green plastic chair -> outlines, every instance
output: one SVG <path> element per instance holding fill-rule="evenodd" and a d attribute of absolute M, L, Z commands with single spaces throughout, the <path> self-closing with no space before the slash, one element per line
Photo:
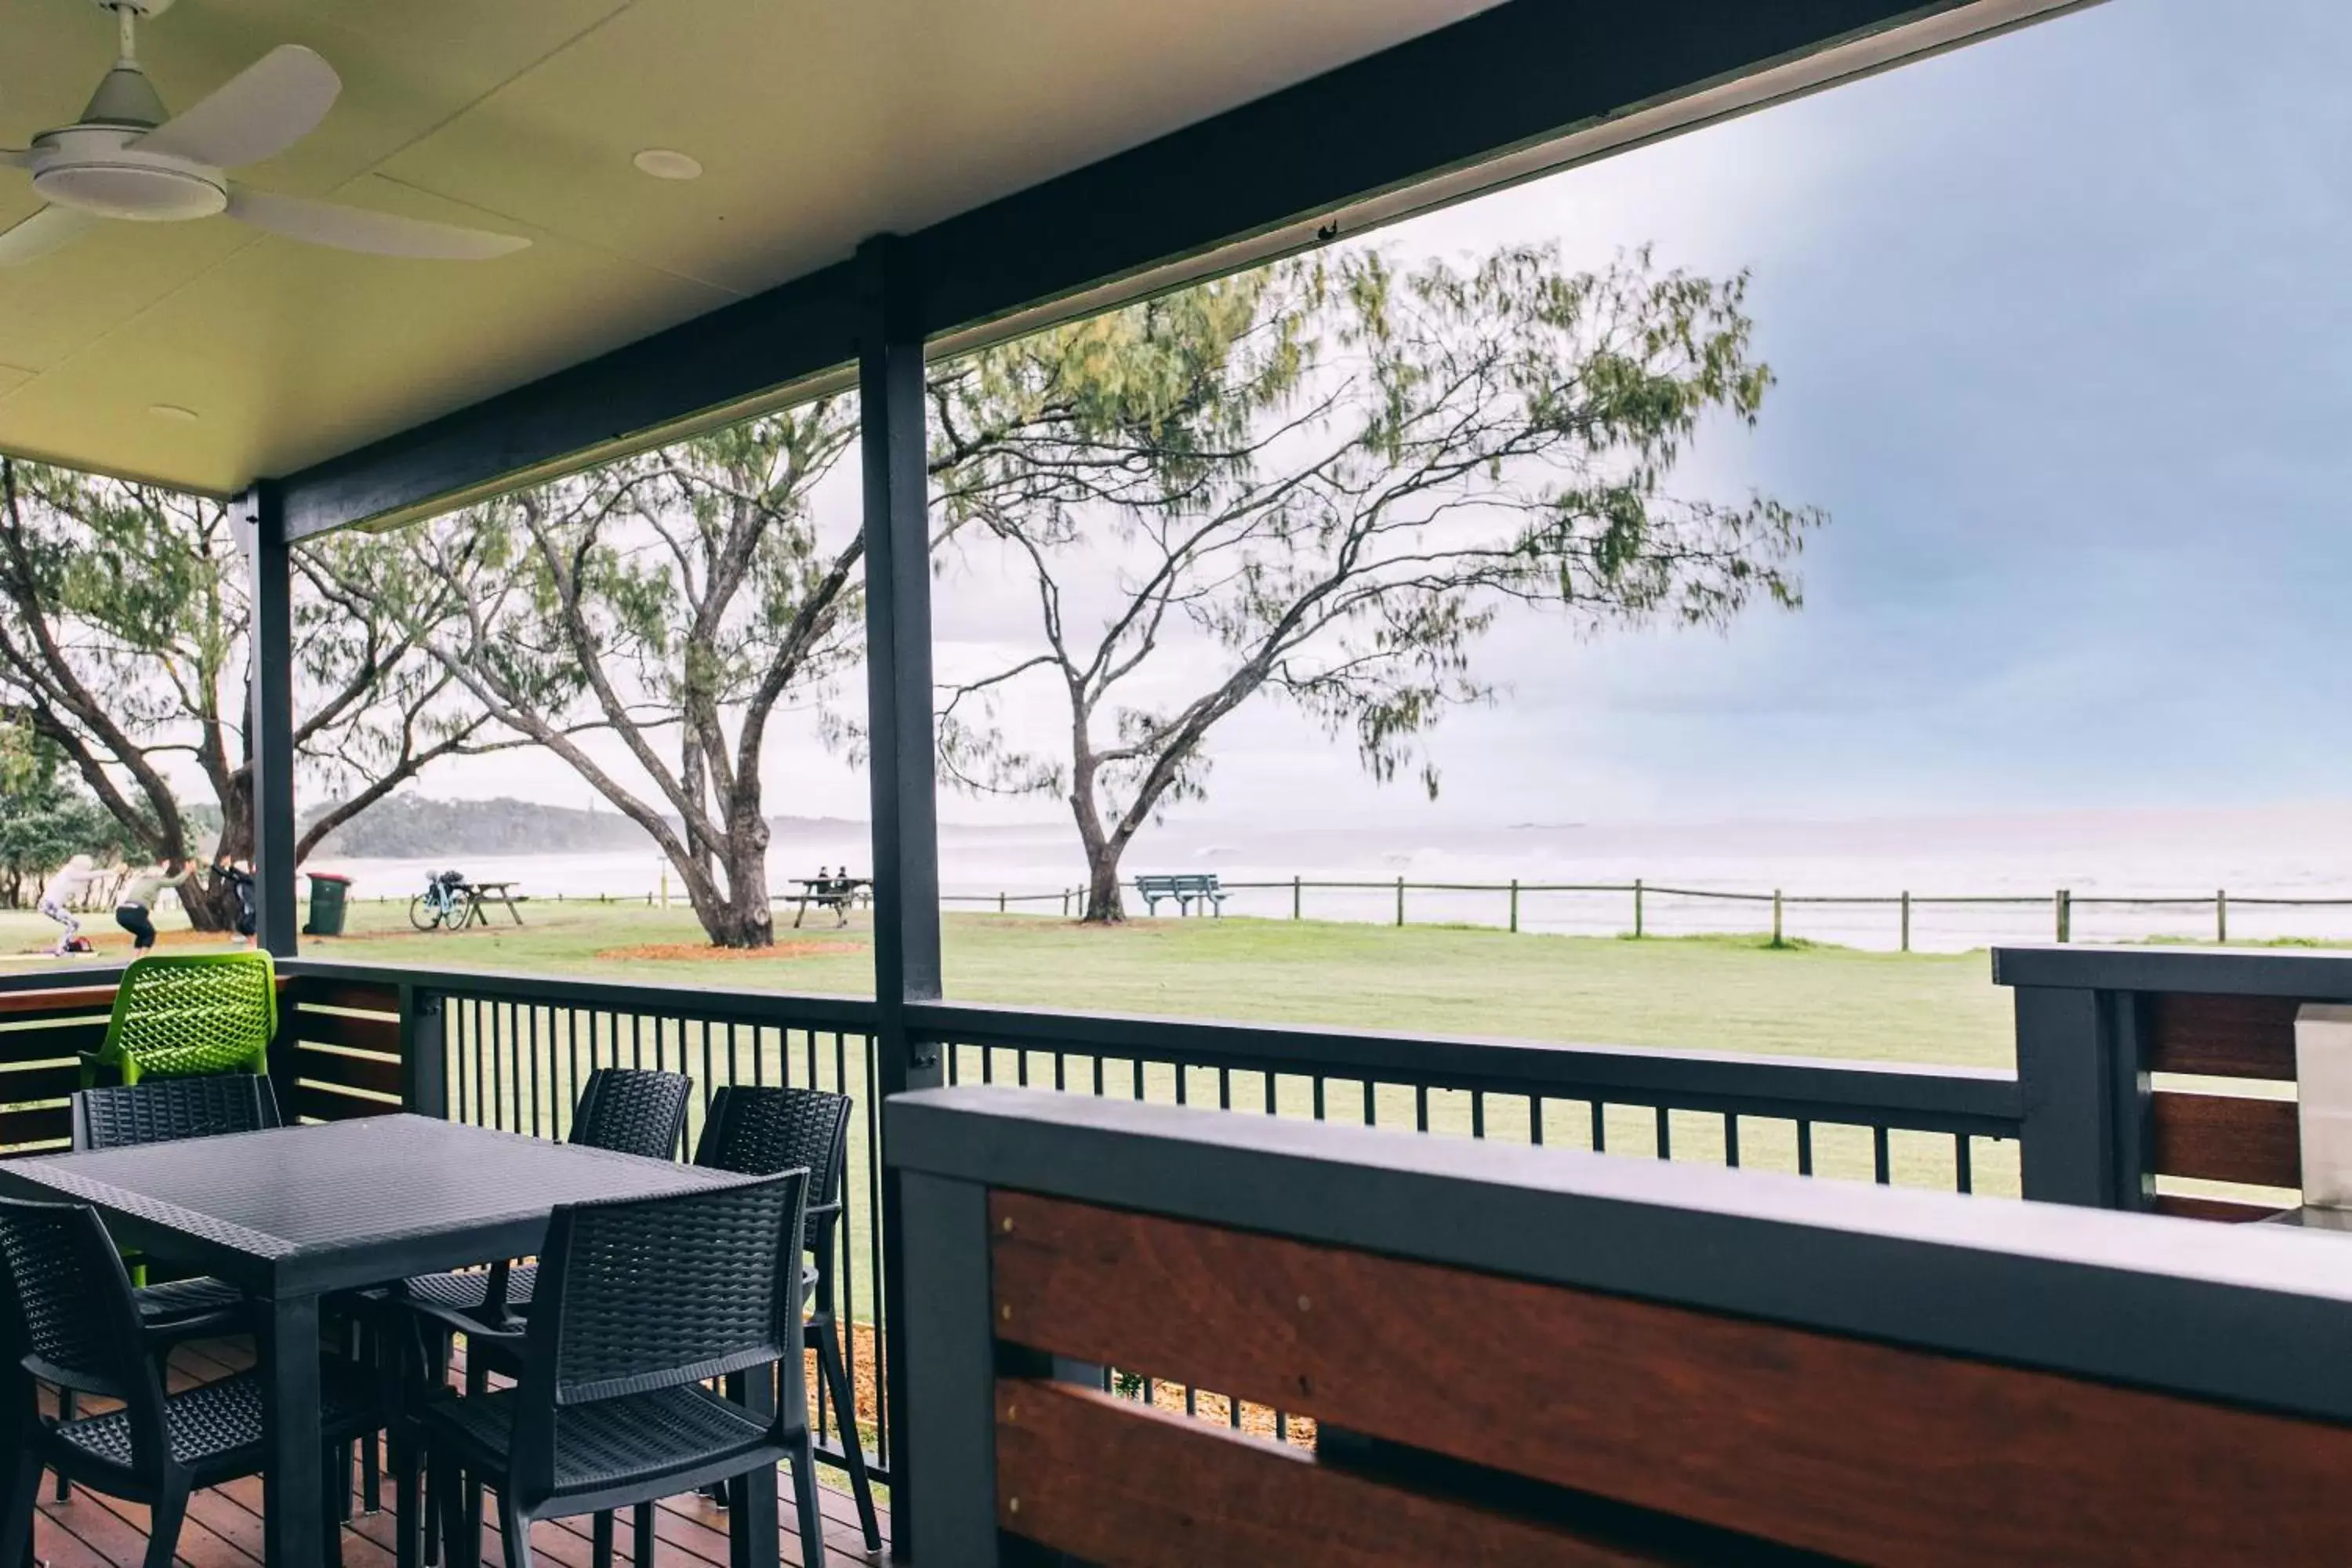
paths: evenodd
<path fill-rule="evenodd" d="M 116 1072 L 126 1086 L 145 1078 L 202 1076 L 237 1071 L 268 1072 L 268 1047 L 277 1027 L 277 989 L 271 955 L 264 950 L 226 953 L 142 957 L 130 963 L 121 978 L 105 1039 L 99 1050 L 80 1054 L 82 1086 L 95 1086 L 102 1070 Z"/>

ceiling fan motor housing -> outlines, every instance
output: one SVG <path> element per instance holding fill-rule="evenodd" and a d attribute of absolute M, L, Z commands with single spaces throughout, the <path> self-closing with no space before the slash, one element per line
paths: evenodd
<path fill-rule="evenodd" d="M 188 161 L 125 145 L 140 133 L 93 126 L 50 132 L 36 141 L 33 183 L 37 191 L 48 201 L 106 217 L 136 221 L 181 221 L 215 216 L 226 210 L 229 195 L 219 172 Z"/>

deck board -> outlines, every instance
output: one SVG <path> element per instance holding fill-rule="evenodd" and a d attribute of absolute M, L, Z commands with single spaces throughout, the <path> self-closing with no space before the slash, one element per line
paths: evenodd
<path fill-rule="evenodd" d="M 77 1489 L 71 1500 L 60 1504 L 50 1494 L 45 1492 L 36 1521 L 36 1556 L 52 1568 L 139 1568 L 147 1547 L 145 1507 Z M 195 1495 L 175 1561 L 185 1568 L 258 1568 L 261 1559 L 261 1486 L 252 1478 Z M 665 1568 L 726 1568 L 728 1542 L 726 1511 L 698 1496 L 667 1500 L 657 1510 L 656 1562 Z M 170 1378 L 174 1388 L 226 1374 L 250 1363 L 250 1350 L 243 1342 L 210 1342 L 184 1347 L 173 1356 Z M 541 1521 L 530 1532 L 535 1558 L 559 1568 L 591 1568 L 590 1518 Z M 354 1517 L 343 1532 L 342 1562 L 349 1568 L 393 1568 L 394 1521 L 389 1512 Z M 821 1487 L 828 1560 L 853 1563 L 866 1561 L 853 1499 L 829 1485 Z M 796 1532 L 789 1476 L 779 1471 L 780 1553 L 783 1563 L 799 1568 L 804 1562 Z M 625 1510 L 615 1521 L 616 1562 L 632 1562 L 635 1543 L 632 1518 Z M 484 1563 L 504 1561 L 494 1516 L 485 1523 Z"/>

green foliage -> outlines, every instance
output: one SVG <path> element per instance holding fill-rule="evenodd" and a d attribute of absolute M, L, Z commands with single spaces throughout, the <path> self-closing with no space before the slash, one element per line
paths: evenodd
<path fill-rule="evenodd" d="M 27 904 L 48 875 L 75 855 L 86 854 L 103 864 L 135 852 L 120 825 L 86 795 L 74 789 L 62 775 L 60 756 L 56 748 L 17 728 L 0 726 L 0 907 L 21 908 Z"/>
<path fill-rule="evenodd" d="M 973 788 L 1068 794 L 1101 898 L 1117 899 L 1105 869 L 1160 809 L 1204 789 L 1210 733 L 1260 692 L 1286 700 L 1332 734 L 1348 736 L 1378 780 L 1413 767 L 1433 795 L 1439 781 L 1422 740 L 1449 710 L 1496 695 L 1472 656 L 1500 614 L 1516 606 L 1547 611 L 1568 638 L 1651 622 L 1720 627 L 1752 602 L 1799 605 L 1792 560 L 1820 514 L 1759 496 L 1732 502 L 1677 497 L 1670 482 L 1709 421 L 1735 429 L 1756 424 L 1773 377 L 1753 355 L 1744 276 L 1716 280 L 1656 267 L 1644 250 L 1599 272 L 1570 271 L 1549 247 L 1508 247 L 1464 268 L 1436 261 L 1401 270 L 1378 250 L 1347 250 L 1281 263 L 990 350 L 934 374 L 936 496 L 947 530 L 971 550 L 1002 550 L 1036 583 L 1043 648 L 960 688 L 942 716 L 942 756 L 950 776 Z M 1069 742 L 1025 752 L 996 731 L 997 693 L 1034 671 L 1056 682 L 1070 706 Z"/>
<path fill-rule="evenodd" d="M 810 494 L 856 437 L 856 414 L 835 399 L 818 399 L 505 498 L 408 533 L 403 544 L 435 591 L 398 612 L 438 665 L 497 725 L 560 758 L 654 839 L 673 866 L 712 941 L 732 946 L 765 946 L 773 932 L 765 879 L 762 747 L 776 706 L 787 700 L 824 707 L 837 678 L 858 656 L 860 531 L 835 541 L 821 537 Z M 614 735 L 652 788 L 615 775 L 575 739 L 588 731 Z"/>

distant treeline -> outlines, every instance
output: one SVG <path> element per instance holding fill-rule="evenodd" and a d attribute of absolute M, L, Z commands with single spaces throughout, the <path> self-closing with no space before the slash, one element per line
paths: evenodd
<path fill-rule="evenodd" d="M 344 858 L 432 858 L 462 856 L 583 853 L 656 849 L 652 840 L 635 823 L 615 812 L 563 807 L 504 797 L 482 800 L 442 800 L 403 795 L 381 801 L 323 841 L 319 857 Z M 827 819 L 778 817 L 770 819 L 780 837 L 793 828 L 860 826 Z"/>
<path fill-rule="evenodd" d="M 457 855 L 585 852 L 652 848 L 651 840 L 637 825 L 618 814 L 554 806 L 504 797 L 486 800 L 443 800 L 397 795 L 376 805 L 323 841 L 321 856 L 357 858 L 426 858 Z"/>

